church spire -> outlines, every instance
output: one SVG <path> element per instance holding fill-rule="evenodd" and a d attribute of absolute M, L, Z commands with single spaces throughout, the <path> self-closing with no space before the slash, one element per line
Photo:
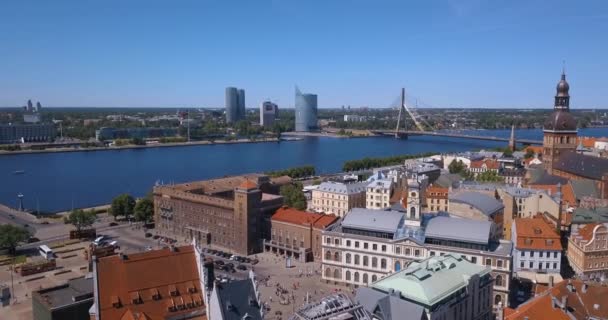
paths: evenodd
<path fill-rule="evenodd" d="M 554 110 L 559 111 L 564 111 L 569 112 L 569 85 L 566 80 L 565 67 L 565 62 L 562 67 L 562 73 L 561 78 L 557 85 L 556 90 L 557 92 L 555 98 Z"/>

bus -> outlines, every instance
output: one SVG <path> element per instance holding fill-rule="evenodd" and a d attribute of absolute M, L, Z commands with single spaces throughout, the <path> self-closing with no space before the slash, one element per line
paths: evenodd
<path fill-rule="evenodd" d="M 46 245 L 40 245 L 38 249 L 41 256 L 42 256 L 46 259 L 51 260 L 55 258 L 54 255 L 53 251 Z"/>

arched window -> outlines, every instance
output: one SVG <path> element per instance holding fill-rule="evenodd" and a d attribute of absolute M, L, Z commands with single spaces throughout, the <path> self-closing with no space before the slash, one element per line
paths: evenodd
<path fill-rule="evenodd" d="M 401 254 L 401 247 L 397 246 L 395 249 L 395 253 L 397 254 Z"/>
<path fill-rule="evenodd" d="M 396 261 L 395 264 L 395 272 L 397 272 L 401 270 L 401 265 L 400 261 Z"/>
<path fill-rule="evenodd" d="M 376 257 L 372 257 L 371 267 L 373 268 L 377 268 L 378 266 L 377 259 Z"/>
<path fill-rule="evenodd" d="M 346 281 L 350 281 L 351 279 L 351 273 L 350 271 L 346 271 L 345 278 Z"/>
<path fill-rule="evenodd" d="M 503 298 L 499 295 L 496 295 L 494 300 L 494 304 L 497 305 L 500 303 L 501 303 L 502 299 Z"/>
<path fill-rule="evenodd" d="M 355 254 L 354 259 L 354 263 L 355 265 L 359 265 L 360 263 L 360 256 L 357 254 Z"/>
<path fill-rule="evenodd" d="M 338 238 L 336 238 L 334 242 L 335 245 L 340 245 L 340 239 Z"/>
<path fill-rule="evenodd" d="M 351 255 L 352 254 L 348 253 L 346 255 L 346 263 L 349 264 L 351 263 Z"/>
<path fill-rule="evenodd" d="M 497 275 L 495 278 L 495 285 L 498 286 L 503 286 L 503 279 L 501 275 Z"/>
<path fill-rule="evenodd" d="M 331 272 L 330 268 L 326 268 L 325 272 L 325 276 L 327 277 L 331 277 Z"/>
<path fill-rule="evenodd" d="M 365 273 L 363 275 L 363 282 L 364 284 L 368 284 L 368 275 L 369 274 Z"/>
<path fill-rule="evenodd" d="M 376 282 L 377 280 L 377 276 L 376 275 L 372 275 L 372 282 Z"/>
<path fill-rule="evenodd" d="M 416 216 L 416 209 L 415 207 L 411 207 L 410 210 L 410 218 L 415 218 Z"/>
<path fill-rule="evenodd" d="M 336 279 L 341 279 L 341 274 L 339 269 L 335 269 L 334 272 L 333 277 Z"/>
<path fill-rule="evenodd" d="M 368 256 L 363 256 L 363 266 L 368 266 L 369 264 L 369 260 Z"/>
<path fill-rule="evenodd" d="M 325 254 L 325 260 L 331 260 L 332 256 L 331 252 L 328 250 L 327 250 Z"/>
<path fill-rule="evenodd" d="M 354 280 L 355 282 L 359 282 L 359 274 L 360 273 L 356 272 L 354 274 Z"/>
<path fill-rule="evenodd" d="M 381 261 L 381 269 L 386 269 L 387 267 L 387 262 L 385 258 L 382 258 Z"/>
<path fill-rule="evenodd" d="M 340 261 L 341 260 L 340 258 L 340 254 L 339 252 L 335 252 L 334 256 L 334 260 L 336 261 Z"/>

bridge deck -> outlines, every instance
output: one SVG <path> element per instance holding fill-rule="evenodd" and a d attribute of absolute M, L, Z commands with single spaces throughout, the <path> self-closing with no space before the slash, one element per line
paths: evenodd
<path fill-rule="evenodd" d="M 491 141 L 498 141 L 509 142 L 509 138 L 498 137 L 492 136 L 483 136 L 463 134 L 442 132 L 420 131 L 399 131 L 400 134 L 406 134 L 409 136 L 422 135 L 431 136 L 446 137 L 467 139 L 471 139 Z M 543 144 L 542 140 L 520 139 L 516 139 L 517 144 L 518 143 L 534 145 L 541 145 Z M 372 132 L 377 134 L 395 136 L 395 131 L 372 130 Z"/>

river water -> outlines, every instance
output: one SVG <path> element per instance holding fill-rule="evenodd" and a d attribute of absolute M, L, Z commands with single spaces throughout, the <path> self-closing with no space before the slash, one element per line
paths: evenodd
<path fill-rule="evenodd" d="M 314 165 L 319 173 L 339 172 L 345 161 L 367 157 L 377 157 L 428 152 L 454 152 L 506 146 L 505 142 L 497 142 L 425 136 L 414 136 L 405 141 L 387 137 L 378 137 L 345 139 L 309 137 L 302 140 L 274 143 L 227 144 L 103 151 L 8 155 L 0 156 L 0 203 L 13 207 L 18 206 L 17 193 L 24 194 L 24 205 L 27 209 L 54 212 L 109 203 L 114 196 L 126 192 L 139 197 L 150 191 L 155 182 L 176 183 L 253 172 L 262 172 L 304 165 Z M 542 130 L 518 130 L 516 136 L 520 138 L 542 140 Z M 608 128 L 581 129 L 579 135 L 592 136 L 608 136 Z M 508 137 L 511 130 L 479 130 L 471 133 L 482 135 Z M 18 170 L 24 170 L 25 174 L 13 174 Z"/>

